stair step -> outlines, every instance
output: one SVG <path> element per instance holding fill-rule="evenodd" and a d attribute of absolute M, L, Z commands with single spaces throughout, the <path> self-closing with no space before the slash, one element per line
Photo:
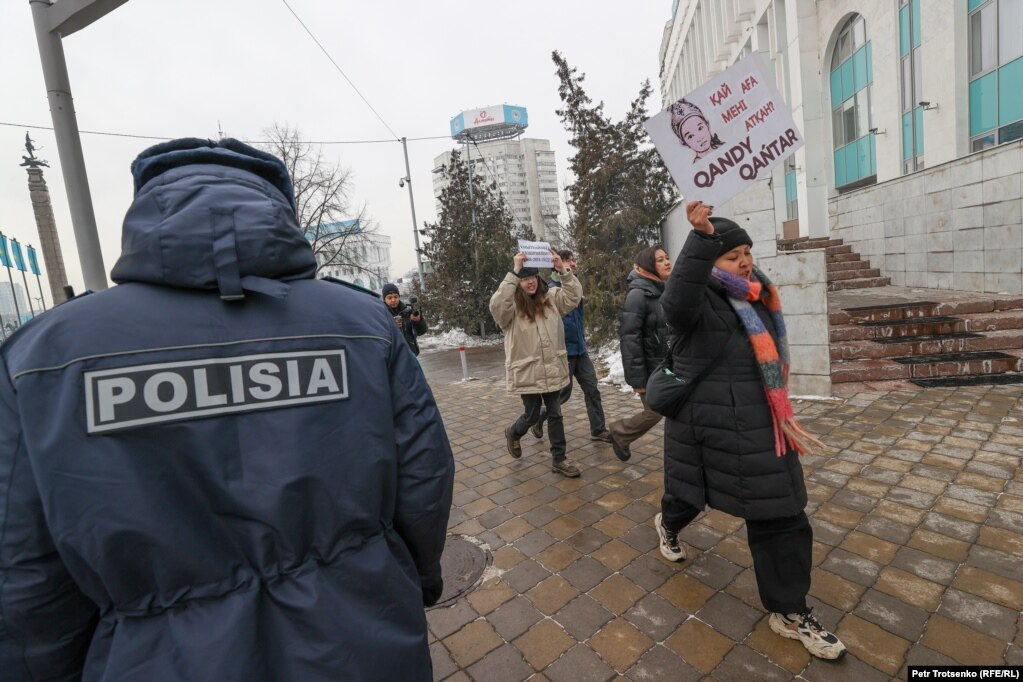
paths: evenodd
<path fill-rule="evenodd" d="M 853 252 L 842 252 L 844 253 L 832 254 L 826 254 L 826 262 L 829 263 L 857 261 L 861 260 L 860 254 Z"/>
<path fill-rule="evenodd" d="M 828 282 L 835 282 L 855 279 L 876 278 L 880 278 L 880 269 L 869 268 L 868 262 L 868 269 L 848 270 L 833 272 L 828 272 L 826 276 Z"/>
<path fill-rule="evenodd" d="M 941 377 L 914 379 L 910 382 L 926 388 L 941 387 L 958 387 L 988 385 L 1000 385 L 1023 384 L 1023 374 L 1010 372 L 1001 374 L 990 375 L 986 374 L 978 375 L 970 375 L 951 377 Z"/>
<path fill-rule="evenodd" d="M 869 269 L 870 265 L 868 261 L 858 260 L 848 260 L 850 261 L 831 262 L 827 263 L 827 272 L 830 273 L 842 271 L 855 270 Z"/>
<path fill-rule="evenodd" d="M 782 250 L 789 251 L 795 251 L 816 249 L 840 246 L 844 243 L 841 239 L 816 238 L 797 242 L 784 245 Z M 779 242 L 781 248 L 782 246 Z"/>
<path fill-rule="evenodd" d="M 966 332 L 985 334 L 998 331 L 1023 330 L 1023 311 L 1000 311 L 998 312 L 968 314 L 957 317 L 945 316 L 933 316 L 929 318 L 916 318 L 886 322 L 866 322 L 831 326 L 829 331 L 831 342 L 836 342 L 877 339 Z"/>
<path fill-rule="evenodd" d="M 946 362 L 966 362 L 990 360 L 1001 360 L 1005 359 L 1018 360 L 1016 357 L 999 351 L 980 351 L 978 352 L 952 353 L 944 353 L 928 355 L 918 355 L 892 358 L 892 361 L 902 364 L 914 365 L 925 364 L 934 364 Z"/>
<path fill-rule="evenodd" d="M 959 340 L 968 339 L 985 338 L 983 334 L 968 332 L 953 332 L 944 334 L 925 334 L 913 336 L 907 336 L 871 339 L 873 343 L 878 343 L 884 345 L 900 344 L 901 343 L 917 344 L 931 342 L 955 341 Z M 935 351 L 938 352 L 947 352 L 945 351 Z"/>
<path fill-rule="evenodd" d="M 949 354 L 930 357 L 945 358 L 932 362 L 899 363 L 911 367 L 911 378 L 922 378 L 967 375 L 998 374 L 1020 370 L 1020 358 L 1003 353 L 990 352 L 986 354 L 977 353 Z"/>
<path fill-rule="evenodd" d="M 975 354 L 951 354 L 933 357 L 946 357 L 967 356 L 967 359 L 950 359 L 933 362 L 917 362 L 913 363 L 901 362 L 886 358 L 836 362 L 832 364 L 832 382 L 837 383 L 925 378 L 970 375 L 996 375 L 1020 370 L 1022 360 L 1018 357 L 1002 353 L 999 357 L 988 358 L 968 357 Z"/>
<path fill-rule="evenodd" d="M 867 328 L 870 332 L 867 338 L 876 340 L 880 339 L 901 338 L 928 335 L 938 335 L 966 331 L 964 321 L 959 318 L 950 316 L 936 316 L 931 317 L 889 321 L 863 322 L 857 323 L 859 327 Z"/>
<path fill-rule="evenodd" d="M 827 246 L 825 249 L 825 253 L 828 255 L 849 254 L 852 253 L 852 245 L 838 244 L 840 245 Z"/>
<path fill-rule="evenodd" d="M 844 341 L 830 344 L 830 356 L 833 361 L 892 358 L 901 356 L 1023 348 L 1023 335 L 1015 329 L 986 335 L 962 332 L 947 334 L 885 339 Z"/>
<path fill-rule="evenodd" d="M 945 315 L 937 316 L 892 320 L 865 321 L 857 322 L 859 326 L 872 328 L 895 327 L 905 327 L 915 325 L 936 323 L 955 322 L 961 318 Z"/>
<path fill-rule="evenodd" d="M 1015 329 L 1023 329 L 1023 311 L 1017 310 L 1007 310 L 988 313 L 983 313 L 961 316 L 965 323 L 963 331 L 979 332 L 980 333 L 1000 330 Z"/>
<path fill-rule="evenodd" d="M 889 277 L 873 277 L 871 278 L 855 279 L 827 282 L 827 291 L 834 291 L 852 289 L 871 288 L 888 286 L 892 283 Z"/>
<path fill-rule="evenodd" d="M 833 324 L 841 324 L 851 322 L 863 322 L 887 320 L 900 320 L 910 318 L 929 317 L 941 314 L 950 314 L 945 311 L 938 311 L 941 304 L 931 301 L 915 301 L 909 302 L 871 306 L 865 306 L 846 308 L 829 313 L 829 321 Z"/>
<path fill-rule="evenodd" d="M 893 362 L 887 359 L 870 359 L 845 362 L 833 363 L 831 373 L 832 383 L 838 383 L 908 379 L 912 377 L 910 366 Z"/>

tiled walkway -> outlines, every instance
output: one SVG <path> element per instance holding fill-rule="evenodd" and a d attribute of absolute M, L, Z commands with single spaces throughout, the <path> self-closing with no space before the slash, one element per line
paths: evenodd
<path fill-rule="evenodd" d="M 522 407 L 519 400 L 505 393 L 502 380 L 485 379 L 462 383 L 432 382 L 458 462 L 450 532 L 475 538 L 493 549 L 493 564 L 480 586 L 448 607 L 428 611 L 435 679 L 500 681 L 696 680 L 803 679 L 829 681 L 904 678 L 907 663 L 1023 664 L 1023 387 L 939 389 L 859 394 L 836 401 L 802 402 L 795 407 L 802 420 L 834 448 L 828 457 L 804 458 L 815 539 L 811 602 L 820 620 L 843 639 L 850 652 L 840 663 L 812 659 L 799 643 L 772 634 L 756 591 L 743 521 L 711 510 L 682 532 L 690 558 L 676 565 L 660 558 L 652 519 L 658 508 L 662 482 L 661 427 L 634 444 L 632 461 L 621 464 L 606 444 L 591 442 L 580 392 L 565 407 L 570 459 L 583 469 L 581 479 L 568 480 L 550 472 L 547 442 L 524 436 L 521 461 L 506 454 L 502 431 Z M 638 409 L 635 397 L 601 387 L 608 421 Z"/>

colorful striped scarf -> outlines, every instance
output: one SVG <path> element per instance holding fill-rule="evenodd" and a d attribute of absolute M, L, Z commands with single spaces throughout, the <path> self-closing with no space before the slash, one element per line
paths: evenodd
<path fill-rule="evenodd" d="M 779 458 L 785 454 L 789 446 L 800 454 L 813 454 L 813 446 L 825 448 L 824 444 L 807 432 L 798 422 L 794 416 L 787 389 L 790 360 L 786 329 L 778 291 L 763 272 L 754 266 L 752 281 L 714 268 L 713 274 L 725 287 L 729 301 L 739 318 L 752 347 L 759 369 L 773 420 L 776 454 Z M 778 341 L 777 346 L 751 302 L 761 300 L 768 311 L 773 321 Z"/>

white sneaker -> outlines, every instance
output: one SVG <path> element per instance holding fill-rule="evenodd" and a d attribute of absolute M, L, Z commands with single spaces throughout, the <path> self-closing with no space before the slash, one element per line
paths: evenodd
<path fill-rule="evenodd" d="M 662 521 L 662 514 L 658 513 L 655 517 L 655 525 L 659 538 L 660 552 L 667 560 L 675 562 L 686 560 L 686 554 L 678 540 L 678 532 L 669 530 L 664 527 Z"/>
<path fill-rule="evenodd" d="M 774 632 L 786 638 L 799 640 L 811 654 L 819 658 L 831 660 L 838 659 L 846 653 L 846 646 L 833 634 L 826 630 L 822 626 L 811 613 L 812 609 L 808 609 L 804 614 L 791 614 L 771 613 L 769 620 L 769 625 Z"/>

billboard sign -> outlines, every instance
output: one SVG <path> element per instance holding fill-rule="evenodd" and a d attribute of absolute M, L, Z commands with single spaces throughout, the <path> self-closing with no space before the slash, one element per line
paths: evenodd
<path fill-rule="evenodd" d="M 759 179 L 770 176 L 770 171 L 803 146 L 803 139 L 782 96 L 767 77 L 758 56 L 753 55 L 731 66 L 645 122 L 644 126 L 686 201 L 700 200 L 711 205 L 723 203 L 738 194 Z"/>
<path fill-rule="evenodd" d="M 508 105 L 497 105 L 478 109 L 465 110 L 450 120 L 451 135 L 453 139 L 463 140 L 470 138 L 477 141 L 507 138 L 520 134 L 528 125 L 528 119 L 527 110 L 523 107 Z"/>

